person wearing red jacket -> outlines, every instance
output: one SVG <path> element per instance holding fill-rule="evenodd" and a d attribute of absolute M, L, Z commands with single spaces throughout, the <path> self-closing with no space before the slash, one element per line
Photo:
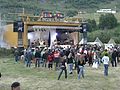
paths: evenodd
<path fill-rule="evenodd" d="M 54 53 L 53 53 L 55 65 L 55 70 L 59 70 L 59 66 L 60 58 L 60 52 L 57 50 L 56 49 Z"/>
<path fill-rule="evenodd" d="M 48 66 L 49 70 L 53 68 L 53 55 L 54 54 L 50 53 L 47 58 L 48 62 Z"/>

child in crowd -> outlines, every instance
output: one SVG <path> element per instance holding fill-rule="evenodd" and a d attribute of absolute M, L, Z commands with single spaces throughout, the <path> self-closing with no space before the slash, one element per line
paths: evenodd
<path fill-rule="evenodd" d="M 48 66 L 49 70 L 53 68 L 53 54 L 51 52 L 48 56 Z"/>

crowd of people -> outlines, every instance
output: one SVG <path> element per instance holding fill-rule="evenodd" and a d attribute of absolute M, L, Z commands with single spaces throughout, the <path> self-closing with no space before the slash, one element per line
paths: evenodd
<path fill-rule="evenodd" d="M 90 67 L 93 67 L 94 69 L 95 64 L 97 69 L 102 62 L 104 65 L 104 75 L 107 76 L 108 76 L 108 65 L 109 67 L 111 61 L 111 67 L 117 67 L 117 63 L 119 63 L 120 50 L 119 47 L 114 47 L 106 49 L 103 48 L 96 45 L 90 46 L 92 45 L 72 45 L 74 46 L 66 47 L 68 48 L 58 46 L 52 47 L 51 48 L 45 47 L 37 47 L 33 48 L 30 47 L 24 50 L 22 57 L 23 60 L 26 67 L 31 67 L 31 64 L 34 64 L 34 67 L 38 68 L 39 67 L 44 67 L 50 69 L 48 70 L 53 70 L 60 71 L 58 78 L 58 80 L 59 80 L 64 70 L 66 79 L 69 74 L 73 74 L 73 70 L 77 70 L 78 76 L 79 81 L 82 75 L 83 79 L 84 77 L 84 69 L 87 63 Z M 15 56 L 15 63 L 18 63 L 20 59 L 21 55 L 17 49 L 16 49 L 14 54 Z"/>

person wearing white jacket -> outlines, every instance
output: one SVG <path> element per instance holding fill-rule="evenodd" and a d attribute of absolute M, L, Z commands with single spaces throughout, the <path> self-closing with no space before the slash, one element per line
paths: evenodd
<path fill-rule="evenodd" d="M 108 54 L 107 53 L 103 56 L 102 60 L 104 65 L 104 76 L 108 76 L 108 72 L 109 60 Z"/>

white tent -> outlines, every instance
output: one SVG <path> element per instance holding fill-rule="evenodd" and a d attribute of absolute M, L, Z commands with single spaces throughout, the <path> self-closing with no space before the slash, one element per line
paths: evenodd
<path fill-rule="evenodd" d="M 100 46 L 104 45 L 103 44 L 98 37 L 97 37 L 94 42 L 95 42 Z"/>
<path fill-rule="evenodd" d="M 87 44 L 93 45 L 97 44 L 95 45 L 102 46 L 98 43 L 100 42 L 87 42 Z"/>
<path fill-rule="evenodd" d="M 117 45 L 116 44 L 115 42 L 114 39 L 111 38 L 108 43 L 109 44 Z"/>
<path fill-rule="evenodd" d="M 115 46 L 112 44 L 104 44 L 106 50 L 107 49 L 108 51 L 109 48 L 113 48 Z"/>
<path fill-rule="evenodd" d="M 109 44 L 103 44 L 105 45 L 105 49 L 113 48 L 116 44 L 114 40 L 114 39 L 111 38 L 108 43 Z"/>
<path fill-rule="evenodd" d="M 84 43 L 84 39 L 82 38 L 80 42 L 79 43 L 79 44 L 83 44 Z"/>

